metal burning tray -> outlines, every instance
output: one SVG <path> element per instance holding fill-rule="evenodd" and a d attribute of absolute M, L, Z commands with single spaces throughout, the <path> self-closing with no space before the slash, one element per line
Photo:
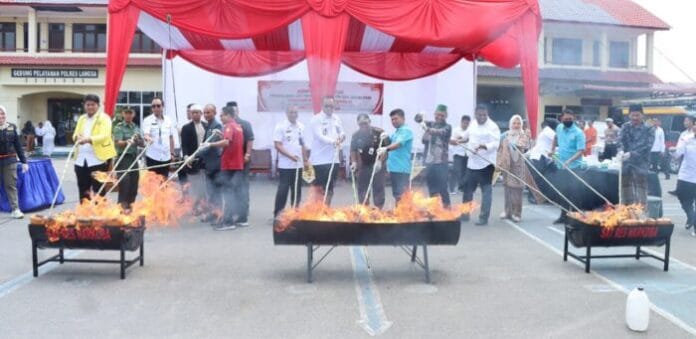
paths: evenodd
<path fill-rule="evenodd" d="M 663 270 L 668 272 L 671 238 L 674 228 L 674 224 L 648 224 L 632 226 L 618 226 L 609 228 L 588 224 L 569 216 L 565 228 L 564 253 L 563 258 L 565 262 L 569 256 L 585 264 L 585 271 L 589 274 L 591 259 L 602 258 L 634 258 L 638 260 L 642 257 L 650 257 L 663 262 Z M 631 254 L 601 255 L 591 255 L 591 247 L 628 247 L 636 247 L 635 253 Z M 662 246 L 666 246 L 664 257 L 659 257 L 653 254 L 641 250 L 641 246 Z M 568 250 L 568 242 L 577 248 L 585 247 L 587 253 L 583 256 L 574 254 Z"/>
<path fill-rule="evenodd" d="M 459 241 L 461 226 L 459 220 L 443 221 L 434 221 L 407 223 L 373 223 L 296 220 L 281 231 L 274 227 L 273 236 L 275 245 L 302 245 L 307 247 L 307 282 L 312 282 L 312 272 L 336 246 L 343 245 L 363 246 L 368 245 L 383 245 L 400 246 L 409 255 L 411 262 L 415 263 L 424 269 L 426 282 L 430 284 L 430 276 L 427 245 L 456 245 Z M 331 246 L 315 264 L 314 255 L 322 244 Z M 417 255 L 419 245 L 422 249 L 422 258 Z"/>
<path fill-rule="evenodd" d="M 32 244 L 32 257 L 33 275 L 37 278 L 39 267 L 49 262 L 58 262 L 62 264 L 66 262 L 97 263 L 106 263 L 119 264 L 121 268 L 120 277 L 125 280 L 125 269 L 138 262 L 144 266 L 144 236 L 145 228 L 144 223 L 137 227 L 127 226 L 99 226 L 77 227 L 73 225 L 64 226 L 54 231 L 47 229 L 45 225 L 29 224 L 28 229 Z M 120 260 L 84 259 L 66 259 L 64 255 L 64 249 L 114 250 L 120 252 Z M 58 254 L 39 262 L 37 249 L 59 249 Z M 139 250 L 138 256 L 128 261 L 125 256 L 125 251 L 135 251 Z M 58 236 L 57 241 L 50 241 L 51 236 Z"/>

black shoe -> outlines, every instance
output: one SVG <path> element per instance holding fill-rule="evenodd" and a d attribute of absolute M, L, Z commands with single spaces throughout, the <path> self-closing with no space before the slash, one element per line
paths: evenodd
<path fill-rule="evenodd" d="M 677 196 L 677 191 L 675 190 L 671 190 L 673 191 L 668 191 L 669 194 L 675 196 Z"/>
<path fill-rule="evenodd" d="M 202 223 L 206 223 L 213 222 L 217 220 L 217 217 L 215 215 L 211 214 L 210 214 L 206 216 L 200 219 L 200 220 Z"/>
<path fill-rule="evenodd" d="M 475 224 L 477 226 L 486 226 L 488 225 L 488 221 L 486 220 L 480 220 L 482 219 L 478 220 Z"/>
<path fill-rule="evenodd" d="M 565 224 L 567 221 L 567 217 L 564 217 L 562 216 L 560 217 L 554 221 L 553 220 L 553 224 Z"/>
<path fill-rule="evenodd" d="M 687 230 L 691 229 L 693 225 L 687 223 L 685 226 L 686 231 Z"/>

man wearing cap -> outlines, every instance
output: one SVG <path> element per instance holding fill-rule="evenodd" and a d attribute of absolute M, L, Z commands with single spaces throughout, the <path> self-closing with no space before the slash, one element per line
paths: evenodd
<path fill-rule="evenodd" d="M 631 105 L 629 108 L 629 117 L 630 121 L 622 126 L 620 134 L 620 145 L 622 149 L 619 155 L 622 159 L 623 173 L 622 187 L 621 187 L 624 199 L 623 203 L 630 204 L 640 204 L 645 206 L 647 202 L 647 176 L 649 168 L 649 155 L 655 138 L 655 134 L 653 128 L 646 125 L 643 120 L 643 109 L 641 105 Z"/>
<path fill-rule="evenodd" d="M 194 201 L 196 201 L 194 214 L 198 215 L 201 213 L 199 209 L 199 204 L 202 200 L 204 193 L 202 177 L 198 175 L 202 165 L 198 158 L 194 159 L 189 159 L 204 141 L 206 125 L 202 120 L 203 108 L 197 104 L 192 104 L 189 109 L 191 121 L 183 126 L 181 132 L 181 149 L 184 157 L 184 161 L 187 161 L 187 166 L 180 172 L 185 172 L 184 182 L 190 182 L 189 192 L 193 194 Z"/>
<path fill-rule="evenodd" d="M 364 202 L 369 205 L 369 201 L 365 198 L 371 193 L 373 198 L 374 205 L 378 208 L 383 208 L 385 201 L 385 171 L 383 167 L 383 159 L 376 161 L 377 151 L 380 147 L 388 146 L 389 142 L 387 134 L 381 129 L 370 125 L 371 121 L 368 115 L 363 113 L 358 115 L 357 122 L 360 128 L 352 135 L 350 149 L 350 156 L 351 162 L 350 167 L 352 175 L 356 175 L 357 181 L 358 199 L 360 203 Z M 372 183 L 372 192 L 367 191 L 372 176 L 373 170 L 375 174 Z"/>
<path fill-rule="evenodd" d="M 426 179 L 430 197 L 440 195 L 443 204 L 446 208 L 450 206 L 450 201 L 448 187 L 448 153 L 449 143 L 452 132 L 451 125 L 447 124 L 446 120 L 447 116 L 447 106 L 442 104 L 438 105 L 434 114 L 436 120 L 426 128 L 422 138 L 424 144 L 427 149 L 427 154 L 425 159 L 426 169 Z"/>
<path fill-rule="evenodd" d="M 113 138 L 117 152 L 117 157 L 122 157 L 120 162 L 115 170 L 120 172 L 119 176 L 120 181 L 118 191 L 118 203 L 122 206 L 124 210 L 129 210 L 137 195 L 139 176 L 139 172 L 137 163 L 135 164 L 138 151 L 138 146 L 144 146 L 142 136 L 142 132 L 138 126 L 134 123 L 134 109 L 127 108 L 121 112 L 123 120 L 113 127 Z M 132 169 L 128 172 L 121 172 L 121 171 Z M 128 147 L 129 143 L 132 146 Z"/>
<path fill-rule="evenodd" d="M 174 134 L 177 133 L 176 128 L 169 118 L 163 114 L 164 104 L 161 98 L 154 98 L 151 103 L 152 114 L 147 117 L 143 120 L 142 127 L 145 140 L 151 143 L 145 154 L 146 166 L 153 167 L 150 170 L 160 175 L 165 179 L 169 176 L 169 163 L 174 157 Z"/>
<path fill-rule="evenodd" d="M 323 98 L 323 108 L 321 112 L 313 116 L 310 123 L 313 135 L 310 151 L 310 162 L 314 168 L 315 174 L 315 179 L 312 184 L 313 189 L 317 199 L 323 200 L 326 194 L 326 203 L 330 205 L 333 194 L 333 189 L 337 176 L 340 160 L 338 156 L 342 144 L 345 139 L 345 135 L 340 118 L 334 113 L 335 105 L 335 99 L 331 96 L 327 96 Z M 328 190 L 324 192 L 328 183 Z"/>
<path fill-rule="evenodd" d="M 251 159 L 251 154 L 253 147 L 254 135 L 252 127 L 250 123 L 240 117 L 239 107 L 235 101 L 229 101 L 224 109 L 222 110 L 229 109 L 235 122 L 242 127 L 243 135 L 244 168 L 241 177 L 241 205 L 240 209 L 242 213 L 237 222 L 239 226 L 244 227 L 249 226 L 248 220 L 249 210 L 249 198 L 250 200 L 249 190 L 250 180 L 249 182 Z"/>
<path fill-rule="evenodd" d="M 618 149 L 619 132 L 619 128 L 614 124 L 614 120 L 611 118 L 607 118 L 605 121 L 607 126 L 604 132 L 603 138 L 605 143 L 604 150 L 602 154 L 599 159 L 600 161 L 606 159 L 610 160 L 616 156 Z"/>

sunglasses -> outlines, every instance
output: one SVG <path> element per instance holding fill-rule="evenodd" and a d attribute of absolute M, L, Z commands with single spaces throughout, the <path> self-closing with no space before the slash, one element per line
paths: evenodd
<path fill-rule="evenodd" d="M 151 107 L 153 107 L 158 108 L 163 106 L 159 104 L 158 104 L 152 104 Z"/>

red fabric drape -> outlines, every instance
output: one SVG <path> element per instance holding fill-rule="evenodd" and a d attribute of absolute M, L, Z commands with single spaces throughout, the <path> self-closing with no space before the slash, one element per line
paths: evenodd
<path fill-rule="evenodd" d="M 129 6 L 137 7 L 162 21 L 167 22 L 167 16 L 171 16 L 172 24 L 183 29 L 219 38 L 234 39 L 240 39 L 254 37 L 274 30 L 287 25 L 297 19 L 310 9 L 308 5 L 304 0 L 244 0 L 224 1 L 216 0 L 212 1 L 190 0 L 109 0 L 109 12 L 118 11 Z"/>
<path fill-rule="evenodd" d="M 520 51 L 520 62 L 522 81 L 524 88 L 525 99 L 529 124 L 533 136 L 537 136 L 537 131 L 539 104 L 538 102 L 539 92 L 538 65 L 537 42 L 538 40 L 539 24 L 533 13 L 528 13 L 517 25 L 520 39 L 518 47 Z"/>
<path fill-rule="evenodd" d="M 314 111 L 318 113 L 321 109 L 321 98 L 326 95 L 334 95 L 342 55 L 345 45 L 350 18 L 346 13 L 331 18 L 322 16 L 315 12 L 309 12 L 302 17 L 302 25 L 305 44 L 305 50 L 308 68 L 310 87 Z"/>
<path fill-rule="evenodd" d="M 239 51 L 227 50 L 223 51 L 207 50 L 186 50 L 175 53 L 197 66 L 211 72 L 231 76 L 242 77 L 259 76 L 281 71 L 293 66 L 303 60 L 305 53 L 302 51 L 288 51 L 284 52 L 266 51 Z"/>
<path fill-rule="evenodd" d="M 136 28 L 139 16 L 140 10 L 135 7 L 128 7 L 119 11 L 110 13 L 109 18 L 108 33 L 107 62 L 105 90 L 103 108 L 107 114 L 112 115 L 125 71 L 133 38 Z"/>
<path fill-rule="evenodd" d="M 398 81 L 403 80 L 411 80 L 431 75 L 439 72 L 449 67 L 461 59 L 460 54 L 436 54 L 414 53 L 377 53 L 355 52 L 344 52 L 342 60 L 345 65 L 359 72 L 369 76 L 381 79 Z"/>

